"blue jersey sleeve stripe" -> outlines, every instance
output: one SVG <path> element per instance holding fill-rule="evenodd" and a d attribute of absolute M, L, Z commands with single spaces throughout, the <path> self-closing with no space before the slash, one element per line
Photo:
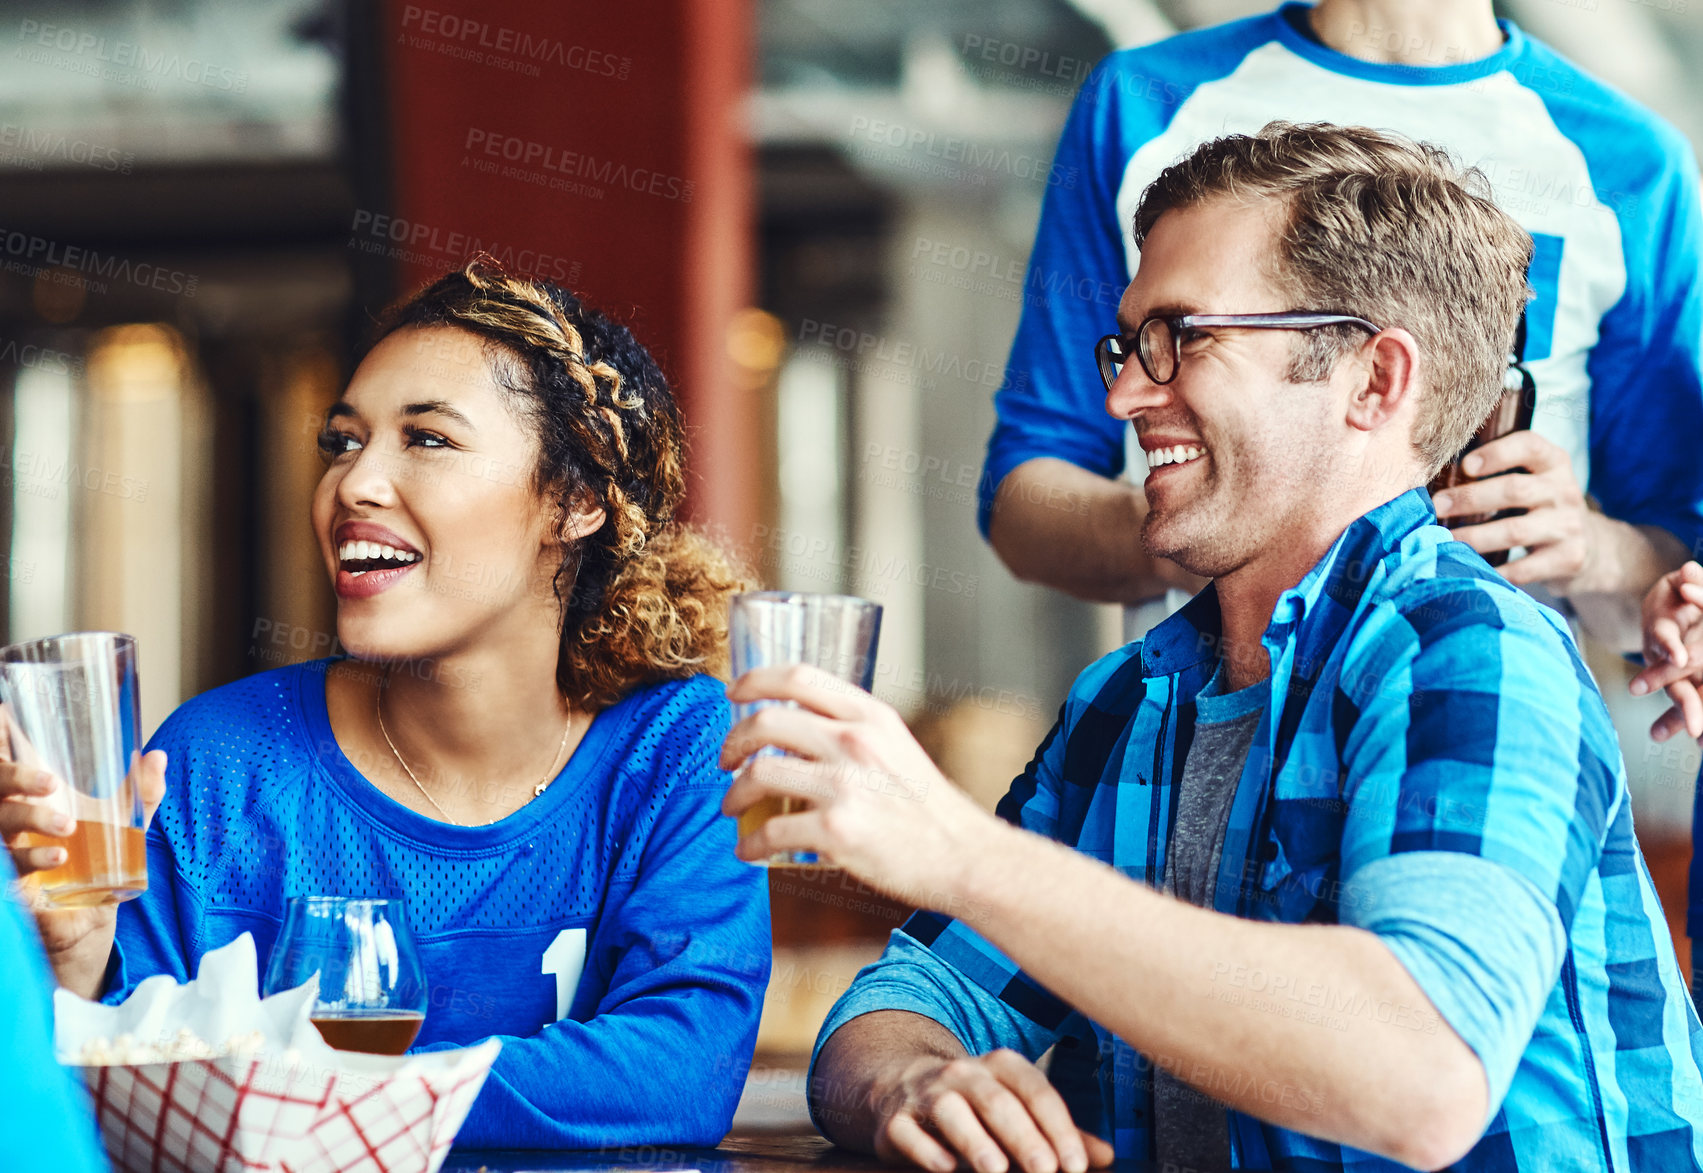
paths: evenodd
<path fill-rule="evenodd" d="M 1527 363 L 1549 358 L 1553 350 L 1556 316 L 1558 311 L 1561 268 L 1565 245 L 1563 238 L 1543 233 L 1531 233 L 1535 251 L 1528 270 L 1528 284 L 1533 292 L 1533 298 L 1527 307 L 1525 318 L 1526 328 L 1525 344 L 1521 359 Z"/>

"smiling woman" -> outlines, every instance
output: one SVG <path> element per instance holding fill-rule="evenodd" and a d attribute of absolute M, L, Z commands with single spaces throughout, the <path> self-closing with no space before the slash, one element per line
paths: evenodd
<path fill-rule="evenodd" d="M 154 972 L 186 978 L 206 951 L 250 931 L 264 960 L 289 895 L 405 897 L 431 993 L 417 1049 L 452 1048 L 497 1035 L 505 1046 L 460 1136 L 464 1143 L 505 1147 L 584 1147 L 628 1143 L 714 1144 L 727 1129 L 750 1058 L 770 961 L 765 877 L 733 858 L 734 828 L 717 814 L 728 780 L 716 760 L 730 717 L 722 685 L 728 599 L 743 578 L 728 556 L 675 518 L 684 487 L 680 414 L 657 364 L 631 334 L 561 290 L 475 263 L 406 300 L 389 315 L 318 437 L 327 468 L 312 501 L 312 527 L 337 595 L 341 657 L 261 674 L 189 701 L 159 731 L 150 763 L 166 794 L 149 832 L 150 892 L 112 916 L 39 922 L 63 985 L 116 999 Z"/>

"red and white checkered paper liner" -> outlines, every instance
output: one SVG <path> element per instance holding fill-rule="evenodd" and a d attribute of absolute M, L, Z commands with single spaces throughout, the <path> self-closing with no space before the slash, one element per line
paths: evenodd
<path fill-rule="evenodd" d="M 286 1067 L 275 1057 L 260 1056 L 129 1066 L 88 1066 L 81 1069 L 94 1097 L 99 1127 L 114 1168 L 129 1173 L 436 1173 L 479 1091 L 501 1044 L 493 1039 L 469 1049 L 413 1057 L 393 1074 L 332 1069 L 305 1062 Z"/>

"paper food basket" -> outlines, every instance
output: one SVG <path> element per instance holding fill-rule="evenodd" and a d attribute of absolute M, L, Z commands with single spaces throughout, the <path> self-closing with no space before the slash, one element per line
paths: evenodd
<path fill-rule="evenodd" d="M 259 1000 L 253 940 L 246 935 L 204 957 L 196 981 L 181 986 L 166 977 L 147 979 L 121 1007 L 95 1005 L 61 990 L 55 995 L 56 1045 L 62 1062 L 79 1068 L 93 1096 L 97 1120 L 109 1158 L 122 1173 L 437 1173 L 501 1046 L 495 1039 L 460 1050 L 391 1057 L 337 1052 L 326 1046 L 307 1018 L 316 992 L 313 984 Z M 199 1050 L 227 1050 L 218 1056 L 160 1061 L 163 1052 L 191 1037 Z"/>

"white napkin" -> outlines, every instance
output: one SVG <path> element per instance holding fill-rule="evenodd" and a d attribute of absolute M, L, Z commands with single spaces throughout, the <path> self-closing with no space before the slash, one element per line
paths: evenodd
<path fill-rule="evenodd" d="M 338 1054 L 326 1045 L 309 1018 L 319 987 L 317 975 L 296 988 L 262 999 L 259 995 L 257 960 L 252 936 L 246 932 L 228 944 L 203 955 L 196 979 L 181 985 L 166 974 L 144 979 L 122 1005 L 111 1006 L 90 1002 L 62 988 L 54 993 L 55 1045 L 59 1062 L 70 1065 L 165 1062 L 267 1052 L 277 1056 L 294 1050 L 304 1059 L 322 1064 L 335 1062 Z"/>

